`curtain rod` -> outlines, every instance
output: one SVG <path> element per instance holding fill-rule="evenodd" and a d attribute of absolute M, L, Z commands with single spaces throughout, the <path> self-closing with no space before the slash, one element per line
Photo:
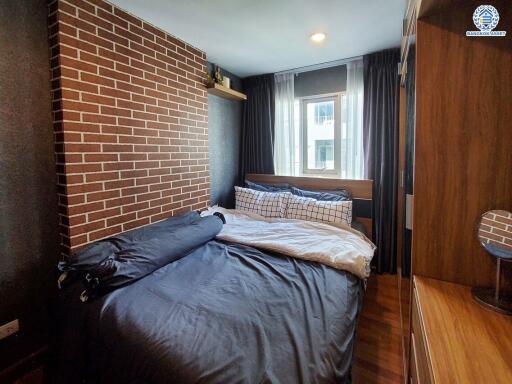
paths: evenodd
<path fill-rule="evenodd" d="M 363 58 L 363 56 L 356 56 L 354 57 L 332 61 L 316 64 L 296 68 L 277 72 L 274 74 L 285 74 L 292 73 L 297 74 L 305 72 L 333 67 L 346 64 L 349 62 L 356 60 L 359 60 Z"/>

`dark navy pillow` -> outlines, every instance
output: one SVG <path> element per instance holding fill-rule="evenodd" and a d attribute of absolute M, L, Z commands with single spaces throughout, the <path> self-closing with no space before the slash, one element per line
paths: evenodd
<path fill-rule="evenodd" d="M 292 194 L 303 197 L 312 198 L 321 201 L 348 201 L 352 200 L 350 192 L 346 190 L 342 189 L 338 190 L 320 191 L 313 191 L 296 188 L 292 186 L 291 190 Z"/>
<path fill-rule="evenodd" d="M 148 237 L 143 240 L 138 240 L 124 245 L 121 249 L 87 271 L 86 280 L 90 284 L 86 284 L 86 294 L 89 298 L 125 285 L 144 277 L 163 266 L 179 259 L 187 255 L 192 251 L 211 240 L 221 231 L 223 224 L 221 218 L 214 216 L 199 217 L 199 219 L 189 224 L 174 227 L 153 237 Z"/>
<path fill-rule="evenodd" d="M 251 182 L 252 181 L 245 180 L 245 186 L 248 188 L 259 191 L 266 192 L 290 192 L 290 187 L 289 185 L 285 183 L 279 184 L 262 184 Z"/>
<path fill-rule="evenodd" d="M 61 272 L 73 269 L 85 271 L 102 262 L 112 254 L 123 248 L 125 244 L 130 244 L 139 241 L 144 241 L 161 236 L 173 230 L 178 227 L 191 224 L 200 220 L 202 216 L 197 212 L 189 212 L 179 216 L 175 216 L 159 222 L 118 234 L 108 238 L 92 243 L 69 256 L 63 261 L 59 263 L 59 268 Z"/>
<path fill-rule="evenodd" d="M 67 272 L 59 277 L 59 285 L 64 286 L 80 279 L 86 288 L 81 297 L 82 301 L 86 301 L 98 295 L 133 282 L 151 273 L 160 267 L 184 257 L 196 248 L 215 238 L 222 228 L 223 224 L 222 218 L 215 216 L 202 217 L 196 212 L 191 212 L 181 216 L 173 217 L 158 223 L 135 229 L 97 242 L 73 255 L 59 264 L 60 272 Z"/>

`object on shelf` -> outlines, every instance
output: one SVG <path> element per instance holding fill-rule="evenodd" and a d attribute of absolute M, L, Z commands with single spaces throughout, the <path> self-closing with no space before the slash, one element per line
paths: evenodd
<path fill-rule="evenodd" d="M 231 88 L 230 85 L 230 78 L 225 76 L 223 76 L 223 81 L 222 85 L 227 88 Z"/>

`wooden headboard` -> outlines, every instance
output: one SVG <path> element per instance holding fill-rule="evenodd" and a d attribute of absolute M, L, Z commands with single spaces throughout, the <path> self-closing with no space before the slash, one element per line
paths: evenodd
<path fill-rule="evenodd" d="M 281 184 L 285 183 L 298 188 L 321 191 L 324 190 L 330 190 L 345 189 L 351 192 L 353 200 L 353 214 L 355 218 L 365 226 L 370 238 L 372 238 L 373 231 L 372 222 L 372 207 L 373 185 L 373 180 L 361 180 L 341 179 L 314 177 L 281 176 L 265 174 L 246 174 L 246 180 L 258 183 L 271 184 Z"/>

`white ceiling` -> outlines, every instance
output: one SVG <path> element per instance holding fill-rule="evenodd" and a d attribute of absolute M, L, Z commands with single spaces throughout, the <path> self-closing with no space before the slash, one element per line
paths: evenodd
<path fill-rule="evenodd" d="M 258 74 L 275 72 L 357 56 L 383 49 L 400 46 L 401 24 L 405 7 L 405 0 L 183 0 L 109 0 L 114 4 L 206 52 L 208 60 L 241 77 Z M 319 46 L 309 41 L 310 34 L 319 31 L 326 33 L 327 39 Z"/>

